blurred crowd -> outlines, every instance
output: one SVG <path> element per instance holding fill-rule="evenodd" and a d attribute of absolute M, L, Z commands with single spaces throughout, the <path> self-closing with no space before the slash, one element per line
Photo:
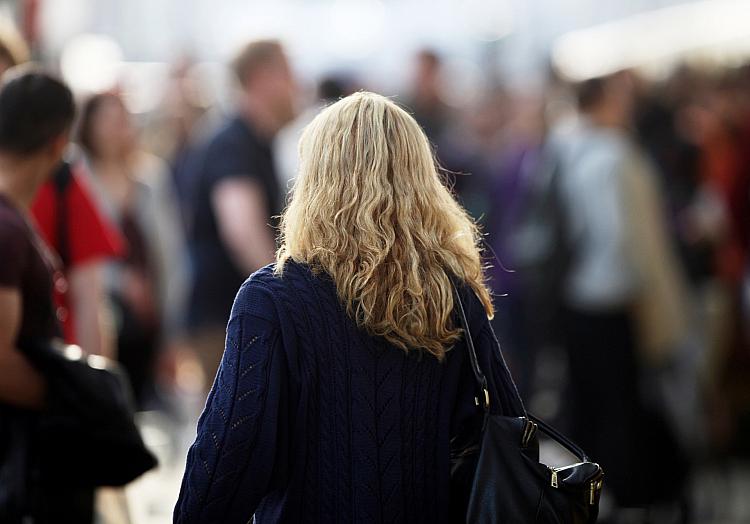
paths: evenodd
<path fill-rule="evenodd" d="M 681 66 L 658 80 L 628 70 L 571 84 L 551 71 L 546 85 L 520 90 L 497 81 L 461 106 L 450 105 L 444 95 L 448 83 L 439 53 L 425 48 L 414 56 L 411 84 L 394 98 L 413 113 L 433 143 L 447 182 L 486 232 L 487 265 L 498 311 L 493 324 L 523 396 L 536 413 L 557 420 L 606 471 L 609 506 L 662 508 L 672 521 L 650 516 L 652 522 L 687 522 L 697 518 L 691 482 L 700 467 L 750 457 L 750 132 L 750 67 L 722 68 Z M 185 394 L 206 395 L 223 351 L 225 325 L 237 289 L 249 274 L 274 260 L 275 225 L 296 172 L 296 143 L 302 128 L 323 105 L 366 86 L 349 74 L 321 78 L 313 88 L 299 82 L 281 43 L 267 39 L 248 43 L 227 67 L 235 82 L 234 105 L 229 112 L 209 102 L 208 88 L 188 58 L 173 64 L 164 101 L 152 114 L 131 114 L 122 88 L 80 96 L 73 141 L 64 162 L 37 194 L 32 210 L 39 233 L 61 258 L 64 277 L 55 282 L 56 311 L 66 339 L 90 352 L 118 359 L 128 371 L 139 407 L 182 417 L 176 399 Z M 4 71 L 29 59 L 22 43 L 11 35 L 0 39 L 0 62 Z"/>

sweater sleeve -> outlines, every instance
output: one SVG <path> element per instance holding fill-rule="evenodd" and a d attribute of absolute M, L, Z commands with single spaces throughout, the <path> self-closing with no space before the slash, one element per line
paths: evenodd
<path fill-rule="evenodd" d="M 250 279 L 241 288 L 235 300 L 227 330 L 225 349 L 218 373 L 199 421 L 196 439 L 189 451 L 179 498 L 174 513 L 174 522 L 186 524 L 247 522 L 267 492 L 272 488 L 275 464 L 283 461 L 277 444 L 280 427 L 280 407 L 284 390 L 285 368 L 277 315 L 271 296 L 261 283 Z"/>

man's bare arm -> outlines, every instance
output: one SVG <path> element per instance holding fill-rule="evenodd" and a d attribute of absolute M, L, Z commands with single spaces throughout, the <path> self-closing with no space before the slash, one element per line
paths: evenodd
<path fill-rule="evenodd" d="M 275 248 L 273 233 L 268 224 L 268 206 L 262 188 L 259 183 L 247 177 L 234 177 L 222 181 L 216 186 L 211 197 L 220 235 L 237 264 L 248 274 L 273 261 Z"/>
<path fill-rule="evenodd" d="M 96 260 L 72 268 L 68 274 L 69 286 L 69 294 L 71 298 L 71 307 L 74 313 L 75 327 L 77 342 L 87 353 L 101 355 L 111 358 L 115 357 L 113 344 L 114 338 L 111 323 L 105 321 L 107 314 L 103 288 L 103 271 L 104 261 Z"/>
<path fill-rule="evenodd" d="M 8 287 L 0 287 L 0 401 L 21 407 L 38 409 L 43 406 L 45 393 L 45 386 L 43 378 L 31 365 L 15 346 L 15 341 L 21 324 L 22 308 L 22 298 L 20 293 L 17 289 Z"/>

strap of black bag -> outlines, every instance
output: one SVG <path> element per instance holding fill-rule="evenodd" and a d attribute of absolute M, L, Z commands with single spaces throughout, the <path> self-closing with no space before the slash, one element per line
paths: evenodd
<path fill-rule="evenodd" d="M 53 182 L 55 190 L 56 218 L 56 247 L 64 268 L 69 268 L 70 254 L 68 232 L 68 216 L 67 189 L 72 180 L 72 173 L 70 164 L 67 162 L 62 162 L 53 175 Z"/>
<path fill-rule="evenodd" d="M 464 331 L 464 336 L 473 373 L 484 397 L 477 400 L 484 410 L 488 412 L 490 400 L 486 377 L 481 369 L 461 297 L 456 284 L 452 281 L 456 305 L 461 325 Z M 497 345 L 498 355 L 502 364 L 503 378 L 498 390 L 499 400 L 503 414 L 510 416 L 517 416 L 526 417 L 527 414 L 521 398 L 512 379 L 509 369 L 498 344 Z"/>
<path fill-rule="evenodd" d="M 470 364 L 477 383 L 482 392 L 477 398 L 477 402 L 485 412 L 489 410 L 489 393 L 487 380 L 479 364 L 478 359 L 468 325 L 463 304 L 455 284 L 451 281 L 453 289 L 456 304 L 456 308 L 459 314 L 460 322 L 464 331 L 464 337 L 468 350 Z"/>

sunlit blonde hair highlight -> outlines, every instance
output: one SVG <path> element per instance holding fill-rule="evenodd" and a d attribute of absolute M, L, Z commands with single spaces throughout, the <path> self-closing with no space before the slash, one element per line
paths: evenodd
<path fill-rule="evenodd" d="M 489 316 L 493 314 L 492 300 L 484 281 L 478 228 L 442 183 L 428 140 L 420 127 L 410 115 L 387 98 L 373 93 L 359 92 L 328 106 L 307 126 L 300 140 L 300 166 L 289 203 L 281 219 L 281 243 L 277 255 L 276 272 L 281 274 L 288 259 L 307 264 L 315 270 L 327 273 L 335 283 L 339 299 L 355 322 L 371 335 L 380 336 L 403 350 L 422 349 L 442 359 L 447 348 L 459 338 L 461 330 L 452 322 L 453 297 L 449 273 L 466 282 L 476 292 Z"/>

